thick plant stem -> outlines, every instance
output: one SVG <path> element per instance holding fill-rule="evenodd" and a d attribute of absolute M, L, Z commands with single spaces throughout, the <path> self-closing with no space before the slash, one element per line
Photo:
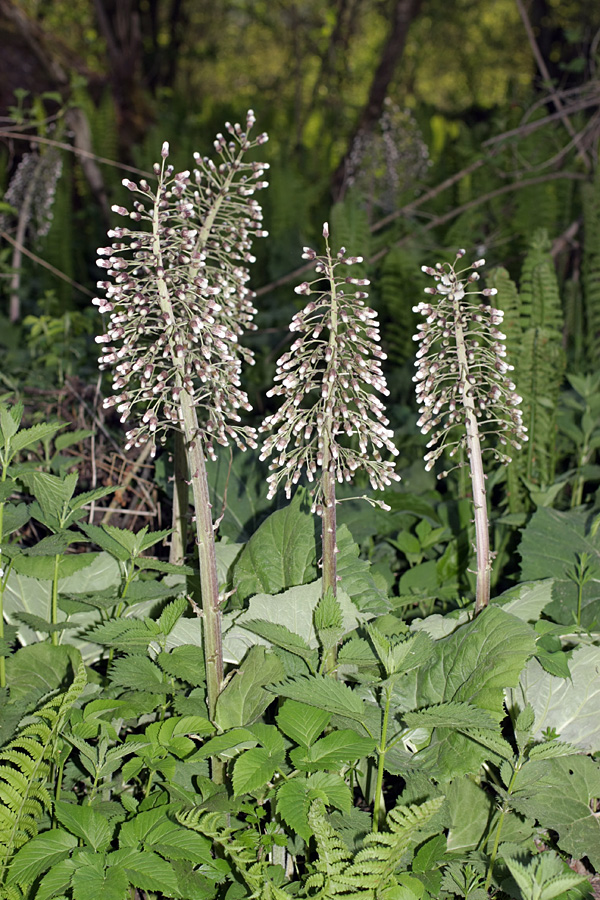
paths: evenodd
<path fill-rule="evenodd" d="M 222 687 L 223 677 L 223 665 L 221 619 L 213 523 L 204 455 L 197 417 L 195 408 L 187 392 L 182 390 L 180 400 L 183 419 L 183 429 L 189 465 L 196 520 L 196 535 L 198 546 L 202 598 L 203 636 L 207 683 L 207 700 L 210 720 L 214 720 L 217 700 Z"/>
<path fill-rule="evenodd" d="M 391 687 L 388 685 L 385 690 L 385 703 L 382 726 L 380 745 L 378 749 L 379 756 L 377 776 L 374 799 L 373 819 L 372 832 L 377 832 L 383 822 L 385 811 L 382 807 L 383 803 L 383 780 L 385 763 L 387 735 L 392 692 Z"/>
<path fill-rule="evenodd" d="M 188 467 L 184 437 L 180 431 L 176 431 L 174 435 L 174 466 L 172 532 L 169 560 L 171 564 L 183 564 L 187 544 L 188 476 Z"/>
<path fill-rule="evenodd" d="M 459 300 L 455 298 L 453 302 L 454 312 L 454 323 L 461 390 L 465 416 L 468 453 L 473 495 L 477 569 L 475 614 L 480 613 L 488 604 L 490 596 L 491 564 L 486 490 L 478 425 L 474 400 L 469 381 L 469 369 L 466 349 L 464 329 Z"/>

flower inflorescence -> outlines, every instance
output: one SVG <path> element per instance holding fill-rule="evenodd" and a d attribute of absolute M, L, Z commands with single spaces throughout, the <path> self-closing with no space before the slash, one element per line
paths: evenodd
<path fill-rule="evenodd" d="M 380 335 L 376 312 L 364 304 L 368 294 L 362 290 L 369 280 L 340 275 L 335 269 L 362 262 L 362 258 L 348 256 L 344 247 L 332 258 L 328 242 L 329 230 L 325 223 L 326 255 L 319 257 L 312 248 L 304 247 L 303 259 L 314 260 L 318 278 L 311 282 L 304 282 L 295 288 L 296 293 L 311 298 L 306 306 L 292 318 L 290 331 L 300 334 L 288 351 L 278 360 L 274 386 L 267 395 L 285 398 L 278 412 L 265 418 L 260 432 L 274 432 L 266 438 L 261 451 L 261 460 L 274 455 L 269 478 L 269 497 L 273 497 L 280 483 L 284 481 L 287 498 L 304 471 L 310 483 L 316 481 L 313 497 L 313 512 L 323 513 L 323 489 L 319 472 L 327 469 L 339 483 L 350 481 L 359 468 L 366 472 L 374 489 L 383 489 L 400 478 L 394 471 L 394 462 L 384 459 L 381 452 L 384 448 L 397 455 L 382 402 L 375 393 L 389 394 L 380 364 L 387 357 L 378 346 Z"/>
<path fill-rule="evenodd" d="M 213 440 L 226 446 L 231 438 L 242 448 L 256 446 L 254 430 L 240 424 L 239 410 L 250 410 L 246 393 L 240 387 L 241 360 L 253 363 L 253 354 L 239 345 L 238 339 L 245 329 L 253 329 L 253 295 L 247 286 L 252 238 L 264 236 L 261 207 L 252 195 L 267 185 L 263 178 L 268 163 L 243 161 L 244 153 L 267 140 L 265 133 L 251 140 L 249 135 L 255 115 L 249 110 L 245 130 L 238 124 L 225 124 L 231 138 L 218 134 L 214 142 L 218 162 L 194 153 L 195 170 L 175 173 L 172 165 L 167 165 L 169 146 L 163 143 L 161 163 L 153 166 L 158 182 L 155 190 L 144 179 L 137 183 L 125 178 L 123 184 L 136 195 L 132 211 L 117 205 L 113 210 L 146 228 L 117 227 L 108 233 L 115 242 L 98 250 L 99 264 L 113 280 L 97 283 L 106 296 L 92 300 L 109 318 L 107 332 L 95 340 L 107 344 L 99 361 L 101 368 L 114 367 L 113 395 L 105 400 L 106 407 L 115 405 L 125 423 L 138 405 L 144 409 L 140 423 L 127 433 L 127 447 L 140 446 L 150 440 L 154 450 L 157 437 L 181 421 L 180 395 L 185 391 L 203 416 L 202 428 L 206 452 L 214 458 Z"/>
<path fill-rule="evenodd" d="M 436 300 L 420 303 L 412 309 L 426 317 L 426 321 L 417 326 L 418 332 L 413 339 L 419 342 L 416 363 L 417 371 L 413 379 L 420 408 L 419 425 L 423 434 L 431 434 L 425 459 L 428 471 L 445 450 L 452 458 L 461 446 L 468 447 L 467 419 L 474 415 L 480 439 L 495 434 L 496 442 L 490 449 L 499 462 L 510 462 L 510 457 L 504 449 L 509 445 L 518 450 L 527 437 L 519 406 L 522 401 L 509 374 L 513 369 L 506 359 L 505 336 L 500 330 L 504 311 L 473 300 L 476 295 L 491 297 L 497 293 L 496 289 L 468 290 L 469 286 L 480 281 L 478 269 L 485 264 L 484 258 L 457 272 L 456 264 L 466 253 L 460 249 L 453 264 L 437 263 L 435 267 L 423 266 L 422 270 L 435 279 L 436 286 L 424 290 Z"/>

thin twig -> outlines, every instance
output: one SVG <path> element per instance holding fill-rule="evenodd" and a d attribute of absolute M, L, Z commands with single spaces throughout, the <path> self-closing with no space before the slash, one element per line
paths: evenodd
<path fill-rule="evenodd" d="M 550 74 L 545 61 L 537 43 L 523 0 L 516 0 L 516 1 L 531 48 L 539 70 L 545 81 L 552 100 L 556 108 L 565 127 L 573 139 L 576 139 L 576 131 L 570 120 L 568 115 L 557 92 L 554 88 Z M 588 172 L 591 170 L 591 163 L 584 148 L 578 144 L 578 155 L 582 160 Z"/>
<path fill-rule="evenodd" d="M 31 141 L 29 142 L 41 143 L 71 152 L 76 155 L 92 159 L 99 163 L 117 168 L 126 171 L 146 177 L 153 177 L 152 173 L 147 172 L 147 171 L 106 158 L 97 155 L 91 151 L 87 151 L 81 148 L 77 148 L 67 143 L 61 142 L 40 136 L 34 135 L 20 134 L 4 130 L 0 130 L 0 137 Z"/>
<path fill-rule="evenodd" d="M 23 254 L 38 264 L 45 268 L 57 277 L 63 280 L 81 292 L 90 297 L 94 296 L 93 292 L 88 289 L 59 270 L 29 250 L 20 242 L 16 240 L 3 230 L 0 230 L 0 236 Z"/>

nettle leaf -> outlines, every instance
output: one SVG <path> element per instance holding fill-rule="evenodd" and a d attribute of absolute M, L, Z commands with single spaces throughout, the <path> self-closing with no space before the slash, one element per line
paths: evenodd
<path fill-rule="evenodd" d="M 150 619 L 119 618 L 111 620 L 94 627 L 88 634 L 89 639 L 101 645 L 112 647 L 127 652 L 139 652 L 146 649 L 150 643 L 160 635 L 160 630 L 156 623 Z"/>
<path fill-rule="evenodd" d="M 334 731 L 317 741 L 309 747 L 299 747 L 290 752 L 290 760 L 297 769 L 306 771 L 323 770 L 338 770 L 345 764 L 373 754 L 375 747 L 375 741 L 369 738 L 362 737 L 354 731 L 347 729 Z"/>
<path fill-rule="evenodd" d="M 2 440 L 2 445 L 9 441 L 18 431 L 24 411 L 24 404 L 20 401 L 9 408 L 4 404 L 0 404 L 0 436 Z"/>
<path fill-rule="evenodd" d="M 67 531 L 62 531 L 57 533 L 49 535 L 41 540 L 34 546 L 22 552 L 28 557 L 42 556 L 54 557 L 65 553 L 71 543 L 86 542 L 87 538 L 75 532 Z"/>
<path fill-rule="evenodd" d="M 578 601 L 578 586 L 569 575 L 580 554 L 586 552 L 594 575 L 582 588 L 581 623 L 584 627 L 591 628 L 600 621 L 600 530 L 593 536 L 588 533 L 589 515 L 586 511 L 571 510 L 564 512 L 548 508 L 541 508 L 536 511 L 523 531 L 519 551 L 522 558 L 521 569 L 522 579 L 526 581 L 544 578 L 553 578 L 552 602 L 545 607 L 545 612 L 553 621 L 570 626 L 576 621 Z"/>
<path fill-rule="evenodd" d="M 172 564 L 166 561 L 152 558 L 153 557 L 137 557 L 134 561 L 134 565 L 141 570 L 151 570 L 160 572 L 165 574 L 186 575 L 193 575 L 198 572 L 193 567 L 183 564 Z"/>
<path fill-rule="evenodd" d="M 145 691 L 153 693 L 171 693 L 173 689 L 158 666 L 145 656 L 126 656 L 113 661 L 109 671 L 109 676 L 111 684 L 131 690 Z"/>
<path fill-rule="evenodd" d="M 20 555 L 13 560 L 13 568 L 17 574 L 38 579 L 52 581 L 55 576 L 55 557 L 51 556 Z M 58 557 L 58 575 L 60 579 L 69 577 L 83 570 L 92 564 L 98 555 L 94 553 L 79 553 Z"/>
<path fill-rule="evenodd" d="M 587 856 L 596 869 L 600 868 L 600 822 L 591 810 L 590 801 L 600 797 L 600 764 L 587 756 L 580 755 L 553 759 L 528 761 L 517 773 L 513 786 L 513 797 L 518 811 L 538 820 L 542 827 L 556 831 L 559 836 L 558 844 L 562 851 L 577 859 Z"/>
<path fill-rule="evenodd" d="M 51 439 L 61 429 L 66 426 L 58 422 L 50 422 L 48 423 L 39 423 L 29 428 L 21 430 L 18 434 L 13 433 L 11 441 L 11 450 L 16 453 L 29 448 L 41 441 L 45 441 Z"/>
<path fill-rule="evenodd" d="M 17 853 L 12 859 L 7 880 L 9 884 L 31 884 L 46 870 L 53 867 L 62 860 L 67 858 L 79 842 L 76 836 L 62 829 L 54 829 L 31 838 Z"/>
<path fill-rule="evenodd" d="M 522 673 L 516 697 L 521 698 L 519 705 L 531 704 L 535 713 L 535 737 L 539 740 L 546 728 L 554 728 L 562 740 L 569 742 L 586 751 L 593 752 L 600 750 L 600 649 L 596 646 L 579 646 L 573 652 L 569 663 L 570 679 L 556 677 L 545 671 L 536 659 L 531 659 Z"/>
<path fill-rule="evenodd" d="M 273 699 L 272 695 L 264 686 L 282 678 L 284 674 L 283 666 L 276 654 L 267 652 L 263 647 L 255 646 L 250 649 L 239 670 L 233 676 L 219 696 L 216 705 L 215 721 L 219 728 L 224 730 L 252 723 L 262 714 Z"/>
<path fill-rule="evenodd" d="M 406 712 L 402 717 L 407 726 L 411 728 L 428 727 L 445 727 L 463 730 L 471 728 L 485 729 L 493 729 L 497 728 L 497 722 L 485 711 L 466 702 L 448 702 L 435 706 L 429 707 L 413 712 Z"/>
<path fill-rule="evenodd" d="M 90 806 L 78 805 L 59 800 L 54 805 L 55 816 L 64 827 L 75 836 L 82 839 L 97 852 L 107 848 L 112 838 L 114 828 L 103 815 Z"/>
<path fill-rule="evenodd" d="M 282 785 L 277 792 L 277 812 L 289 826 L 308 843 L 312 835 L 308 817 L 311 802 L 316 799 L 320 799 L 328 805 L 340 810 L 345 814 L 350 814 L 352 807 L 352 801 L 350 789 L 341 776 L 322 772 L 317 772 L 310 776 L 291 779 Z M 371 828 L 368 824 L 366 830 Z"/>
<path fill-rule="evenodd" d="M 71 881 L 74 900 L 89 900 L 89 897 L 102 897 L 102 900 L 124 900 L 129 886 L 129 881 L 126 873 L 118 867 L 105 868 L 105 861 L 103 856 L 89 853 L 80 856 L 78 862 L 82 863 L 75 869 Z"/>
<path fill-rule="evenodd" d="M 267 689 L 280 696 L 289 698 L 318 708 L 329 713 L 343 716 L 354 720 L 362 724 L 366 718 L 363 701 L 352 689 L 345 684 L 332 678 L 319 675 L 297 677 L 275 685 L 269 685 Z"/>
<path fill-rule="evenodd" d="M 103 550 L 109 553 L 114 557 L 122 562 L 126 562 L 131 558 L 131 554 L 125 544 L 132 538 L 132 533 L 128 530 L 114 529 L 119 532 L 123 531 L 130 539 L 116 540 L 109 530 L 113 527 L 108 525 L 100 526 L 87 523 L 81 523 L 80 527 L 90 539 Z"/>
<path fill-rule="evenodd" d="M 189 606 L 187 598 L 181 597 L 166 605 L 161 614 L 158 622 L 161 632 L 165 635 L 169 634 L 177 622 Z"/>
<path fill-rule="evenodd" d="M 496 607 L 488 607 L 475 619 L 435 643 L 433 656 L 419 668 L 394 685 L 393 702 L 399 710 L 410 711 L 450 701 L 466 702 L 485 711 L 498 724 L 504 716 L 504 689 L 516 686 L 521 672 L 527 660 L 535 651 L 535 634 L 528 624 Z M 419 753 L 417 758 L 429 773 L 442 780 L 476 771 L 487 755 L 483 745 L 451 729 L 440 727 L 434 730 L 430 745 Z"/>
<path fill-rule="evenodd" d="M 43 633 L 49 633 L 58 632 L 79 627 L 77 623 L 67 622 L 62 622 L 53 624 L 41 617 L 34 614 L 26 613 L 18 613 L 14 616 L 18 621 L 22 622 L 34 630 Z"/>
<path fill-rule="evenodd" d="M 137 579 L 131 583 L 125 600 L 131 605 L 150 600 L 160 600 L 180 594 L 182 591 L 182 583 L 171 585 L 164 581 L 150 580 L 141 580 Z"/>
<path fill-rule="evenodd" d="M 237 590 L 237 599 L 242 600 L 256 593 L 276 594 L 288 588 L 308 583 L 316 578 L 316 549 L 314 519 L 305 503 L 305 492 L 299 489 L 288 506 L 271 514 L 259 527 L 246 544 L 234 565 L 232 575 L 233 585 Z"/>
<path fill-rule="evenodd" d="M 304 659 L 311 671 L 315 673 L 318 663 L 318 653 L 315 649 L 311 649 L 303 638 L 297 633 L 292 631 L 284 625 L 263 620 L 255 620 L 251 619 L 244 621 L 241 627 L 261 637 L 272 645 L 280 647 Z"/>
<path fill-rule="evenodd" d="M 54 441 L 55 449 L 60 452 L 70 446 L 78 444 L 90 437 L 94 435 L 94 431 L 87 429 L 77 429 L 77 430 L 67 432 L 57 436 Z"/>
<path fill-rule="evenodd" d="M 61 478 L 44 472 L 35 471 L 20 474 L 21 478 L 36 499 L 37 504 L 32 504 L 32 514 L 37 518 L 41 510 L 43 524 L 48 524 L 44 519 L 58 521 L 60 529 L 62 521 L 66 515 L 69 503 L 73 496 L 78 479 L 78 473 L 72 473 Z"/>
<path fill-rule="evenodd" d="M 356 606 L 361 612 L 373 615 L 378 615 L 388 612 L 391 606 L 386 593 L 378 587 L 370 571 L 370 562 L 359 558 L 360 549 L 346 525 L 342 524 L 336 530 L 336 540 L 338 551 L 336 562 L 337 568 L 337 574 L 341 581 L 341 585 Z"/>
<path fill-rule="evenodd" d="M 305 747 L 310 747 L 327 726 L 331 717 L 329 713 L 315 707 L 287 698 L 281 707 L 276 717 L 277 724 L 282 731 L 295 742 Z"/>

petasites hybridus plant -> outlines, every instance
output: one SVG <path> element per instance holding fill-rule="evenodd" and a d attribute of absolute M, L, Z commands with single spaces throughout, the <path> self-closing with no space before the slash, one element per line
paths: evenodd
<path fill-rule="evenodd" d="M 251 409 L 240 382 L 241 360 L 252 363 L 252 353 L 239 345 L 238 337 L 253 325 L 252 294 L 247 286 L 252 237 L 263 236 L 261 208 L 252 195 L 267 185 L 263 178 L 267 163 L 244 161 L 245 153 L 268 140 L 264 133 L 251 140 L 249 135 L 256 118 L 249 110 L 245 126 L 226 124 L 230 139 L 218 134 L 214 143 L 218 161 L 194 153 L 196 169 L 177 173 L 166 162 L 170 151 L 167 142 L 162 146 L 162 162 L 154 166 L 158 186 L 124 179 L 124 185 L 136 195 L 132 211 L 117 206 L 112 209 L 136 223 L 134 227 L 119 227 L 109 232 L 113 245 L 99 249 L 99 264 L 113 280 L 98 283 L 107 296 L 93 301 L 109 318 L 107 332 L 95 340 L 108 344 L 100 360 L 100 368 L 114 367 L 114 395 L 104 402 L 107 407 L 115 405 L 124 423 L 137 412 L 138 420 L 127 434 L 127 448 L 165 439 L 167 429 L 174 429 L 183 436 L 194 501 L 200 567 L 209 714 L 213 717 L 223 678 L 220 610 L 213 528 L 204 456 L 215 458 L 215 442 L 226 447 L 231 439 L 242 449 L 256 446 L 254 430 L 241 424 L 239 411 Z"/>
<path fill-rule="evenodd" d="M 426 322 L 419 325 L 414 339 L 419 342 L 414 380 L 421 414 L 418 423 L 423 434 L 431 434 L 425 459 L 428 471 L 445 451 L 452 458 L 461 447 L 466 449 L 471 474 L 476 539 L 477 577 L 475 612 L 479 612 L 489 602 L 491 563 L 487 502 L 481 443 L 488 436 L 495 436 L 494 444 L 488 448 L 499 462 L 509 462 L 510 458 L 503 448 L 511 445 L 518 450 L 527 438 L 519 407 L 522 401 L 509 374 L 513 367 L 506 361 L 505 336 L 497 326 L 502 324 L 503 312 L 484 303 L 474 302 L 473 298 L 481 294 L 486 298 L 497 294 L 497 289 L 468 290 L 468 286 L 479 281 L 478 269 L 486 263 L 482 258 L 458 272 L 456 266 L 466 250 L 459 250 L 453 263 L 437 263 L 435 267 L 423 266 L 422 270 L 436 280 L 436 286 L 425 288 L 425 292 L 436 297 L 435 301 L 420 303 L 413 309 L 426 317 Z M 442 478 L 449 474 L 445 470 L 437 476 Z"/>
<path fill-rule="evenodd" d="M 342 275 L 339 269 L 362 261 L 361 257 L 349 257 L 342 246 L 334 259 L 329 246 L 329 230 L 326 222 L 323 229 L 326 247 L 325 256 L 319 256 L 309 247 L 304 248 L 303 259 L 314 260 L 318 278 L 311 282 L 304 282 L 295 288 L 296 293 L 311 299 L 293 318 L 289 328 L 300 335 L 278 362 L 274 386 L 267 396 L 282 396 L 284 400 L 278 411 L 265 418 L 259 431 L 274 432 L 265 439 L 261 452 L 261 460 L 274 455 L 268 478 L 270 497 L 274 496 L 279 485 L 284 482 L 287 498 L 303 473 L 315 485 L 312 491 L 312 511 L 322 517 L 323 593 L 336 595 L 336 483 L 351 482 L 357 470 L 365 471 L 374 489 L 384 489 L 400 477 L 394 472 L 394 462 L 383 458 L 382 450 L 398 455 L 382 402 L 375 393 L 389 394 L 380 364 L 387 357 L 378 345 L 380 335 L 376 312 L 364 304 L 368 294 L 362 290 L 369 280 Z"/>

